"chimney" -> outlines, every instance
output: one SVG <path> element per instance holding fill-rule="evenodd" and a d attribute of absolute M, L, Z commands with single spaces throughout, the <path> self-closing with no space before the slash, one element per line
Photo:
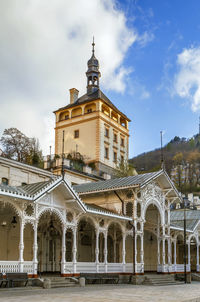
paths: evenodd
<path fill-rule="evenodd" d="M 78 98 L 78 95 L 79 91 L 75 88 L 71 88 L 70 90 L 69 88 L 70 94 L 70 104 L 72 104 L 76 102 Z"/>

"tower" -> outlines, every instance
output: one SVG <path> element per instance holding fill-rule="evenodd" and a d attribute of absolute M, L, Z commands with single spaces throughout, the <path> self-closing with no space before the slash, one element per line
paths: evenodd
<path fill-rule="evenodd" d="M 65 155 L 80 153 L 84 159 L 85 163 L 90 164 L 97 170 L 99 174 L 103 173 L 107 173 L 112 175 L 117 164 L 121 161 L 127 161 L 129 152 L 129 135 L 128 124 L 131 120 L 117 108 L 100 89 L 99 84 L 99 80 L 101 75 L 99 69 L 99 62 L 95 56 L 94 43 L 93 39 L 92 48 L 92 55 L 87 64 L 88 66 L 86 73 L 87 83 L 87 93 L 78 98 L 78 90 L 75 88 L 70 89 L 70 103 L 66 106 L 54 111 L 56 117 L 55 134 L 55 154 L 60 156 L 62 153 L 62 141 L 63 129 L 65 134 L 64 141 L 64 149 Z"/>

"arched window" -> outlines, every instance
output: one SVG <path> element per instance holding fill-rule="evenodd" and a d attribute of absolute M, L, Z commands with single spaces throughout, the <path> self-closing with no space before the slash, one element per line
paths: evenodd
<path fill-rule="evenodd" d="M 8 185 L 8 179 L 4 177 L 2 179 L 2 184 L 4 185 Z"/>

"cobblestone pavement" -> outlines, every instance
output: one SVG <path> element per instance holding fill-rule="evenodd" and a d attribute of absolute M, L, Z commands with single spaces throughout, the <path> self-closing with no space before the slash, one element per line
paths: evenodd
<path fill-rule="evenodd" d="M 176 301 L 183 302 L 181 301 L 200 302 L 200 283 L 194 282 L 191 284 L 187 284 L 168 286 L 146 286 L 124 285 L 101 285 L 87 286 L 84 288 L 77 287 L 73 288 L 62 288 L 45 290 L 43 289 L 22 289 L 16 288 L 7 290 L 1 289 L 0 292 L 0 302 L 45 302 L 116 302 L 120 301 L 127 302 L 161 302 Z"/>

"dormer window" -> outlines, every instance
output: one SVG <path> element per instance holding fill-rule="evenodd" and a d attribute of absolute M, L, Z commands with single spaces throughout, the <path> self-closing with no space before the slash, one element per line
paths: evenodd
<path fill-rule="evenodd" d="M 69 115 L 65 115 L 65 120 L 68 120 L 69 119 Z"/>

